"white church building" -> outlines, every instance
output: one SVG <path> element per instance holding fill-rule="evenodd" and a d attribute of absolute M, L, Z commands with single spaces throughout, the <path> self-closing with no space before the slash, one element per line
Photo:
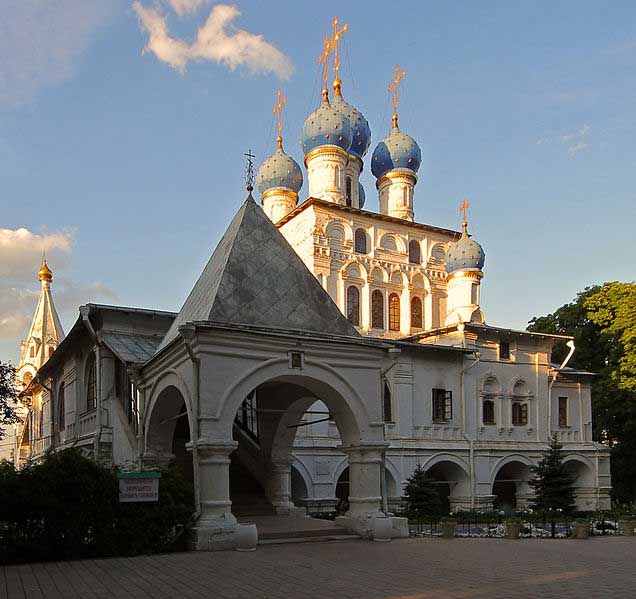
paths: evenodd
<path fill-rule="evenodd" d="M 437 481 L 450 508 L 522 507 L 531 499 L 530 467 L 538 461 L 552 431 L 558 431 L 575 481 L 577 506 L 582 509 L 609 508 L 609 449 L 592 441 L 590 375 L 550 361 L 554 343 L 567 338 L 501 328 L 487 322 L 479 300 L 485 262 L 484 249 L 469 235 L 465 206 L 461 232 L 416 222 L 414 194 L 422 155 L 415 140 L 399 128 L 396 102 L 390 134 L 374 148 L 370 161 L 379 197 L 379 214 L 364 209 L 365 194 L 359 180 L 371 141 L 370 127 L 360 112 L 344 100 L 337 68 L 332 97 L 325 85 L 321 104 L 304 122 L 301 138 L 309 197 L 299 205 L 304 170 L 284 151 L 279 127 L 278 150 L 261 165 L 256 180 L 262 206 L 250 194 L 234 217 L 179 313 L 92 304 L 80 306 L 78 320 L 64 338 L 49 291 L 53 274 L 45 264 L 41 270 L 42 294 L 28 338 L 23 344 L 19 372 L 29 413 L 16 435 L 16 461 L 37 460 L 49 448 L 77 447 L 105 463 L 136 469 L 179 463 L 194 483 L 197 518 L 192 545 L 202 549 L 232 547 L 236 523 L 243 515 L 347 510 L 341 524 L 357 532 L 367 531 L 374 517 L 398 508 L 404 482 L 418 463 Z M 398 70 L 392 86 L 397 92 Z"/>

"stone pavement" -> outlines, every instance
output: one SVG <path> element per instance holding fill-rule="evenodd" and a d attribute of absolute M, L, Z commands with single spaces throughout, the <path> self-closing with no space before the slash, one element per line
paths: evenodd
<path fill-rule="evenodd" d="M 364 541 L 331 542 L 264 546 L 253 553 L 222 552 L 214 553 L 184 553 L 142 557 L 56 562 L 4 567 L 0 569 L 0 598 L 90 598 L 243 598 L 258 599 L 297 598 L 320 599 L 374 599 L 531 598 L 586 599 L 601 598 L 624 599 L 636 597 L 636 537 L 607 537 L 580 541 L 569 540 L 439 539 L 406 539 L 383 543 Z"/>

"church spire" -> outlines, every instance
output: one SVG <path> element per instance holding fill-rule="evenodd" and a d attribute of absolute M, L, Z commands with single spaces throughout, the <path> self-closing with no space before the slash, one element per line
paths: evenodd
<path fill-rule="evenodd" d="M 34 374 L 50 357 L 64 337 L 64 333 L 56 310 L 53 301 L 51 290 L 51 283 L 53 279 L 53 273 L 48 265 L 45 257 L 43 257 L 42 263 L 37 275 L 41 285 L 40 294 L 30 329 L 26 340 L 22 342 L 22 349 L 20 363 L 18 367 L 18 376 L 22 370 L 29 370 Z"/>

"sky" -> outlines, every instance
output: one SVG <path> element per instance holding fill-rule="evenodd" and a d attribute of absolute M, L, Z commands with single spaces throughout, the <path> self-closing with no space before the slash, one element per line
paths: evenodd
<path fill-rule="evenodd" d="M 368 210 L 378 210 L 377 194 L 368 163 L 373 147 L 389 132 L 391 108 L 387 88 L 396 62 L 407 71 L 400 93 L 400 127 L 419 142 L 423 158 L 415 193 L 416 221 L 458 229 L 460 200 L 470 198 L 470 230 L 486 251 L 481 303 L 489 324 L 522 329 L 533 316 L 552 312 L 587 286 L 612 280 L 633 281 L 636 277 L 636 188 L 633 175 L 636 171 L 636 4 L 632 1 L 454 1 L 350 2 L 246 1 L 223 5 L 205 0 L 4 0 L 0 9 L 0 359 L 19 361 L 19 341 L 26 335 L 40 288 L 36 276 L 44 249 L 54 273 L 53 294 L 66 332 L 76 319 L 78 306 L 89 301 L 178 311 L 231 218 L 245 198 L 243 153 L 252 148 L 257 165 L 275 149 L 274 101 L 277 87 L 287 95 L 283 130 L 286 150 L 302 165 L 299 136 L 304 118 L 317 107 L 321 83 L 317 57 L 334 15 L 349 26 L 341 48 L 343 95 L 367 116 L 373 136 L 363 175 Z"/>

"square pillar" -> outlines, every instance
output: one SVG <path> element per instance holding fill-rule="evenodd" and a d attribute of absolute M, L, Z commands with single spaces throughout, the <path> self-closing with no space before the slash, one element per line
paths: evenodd
<path fill-rule="evenodd" d="M 198 464 L 194 471 L 198 473 L 199 501 L 199 515 L 191 532 L 189 543 L 191 549 L 200 550 L 214 550 L 233 549 L 236 545 L 235 533 L 237 528 L 237 521 L 231 511 L 231 502 L 229 494 L 229 477 L 230 453 L 236 449 L 238 443 L 234 441 L 217 442 L 199 439 L 195 446 L 192 442 L 187 446 L 190 451 L 196 450 L 194 457 Z"/>

